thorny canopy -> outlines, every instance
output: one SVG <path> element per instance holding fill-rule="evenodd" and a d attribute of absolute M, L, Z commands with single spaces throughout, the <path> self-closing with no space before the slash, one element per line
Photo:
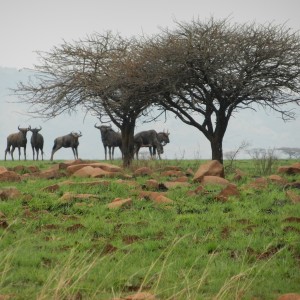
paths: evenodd
<path fill-rule="evenodd" d="M 211 143 L 212 153 L 212 159 L 223 160 L 222 142 L 231 116 L 240 109 L 253 108 L 260 106 L 274 110 L 280 113 L 285 120 L 292 119 L 295 113 L 285 105 L 292 102 L 299 105 L 299 98 L 300 86 L 299 82 L 300 68 L 300 42 L 298 33 L 294 33 L 283 26 L 247 24 L 243 25 L 231 25 L 227 20 L 217 21 L 212 19 L 204 23 L 198 20 L 188 23 L 179 23 L 176 30 L 172 31 L 166 30 L 159 36 L 149 41 L 144 47 L 144 54 L 152 65 L 148 70 L 147 75 L 151 74 L 152 79 L 160 93 L 160 105 L 176 114 L 182 121 L 199 129 Z M 157 74 L 155 70 L 161 70 Z"/>

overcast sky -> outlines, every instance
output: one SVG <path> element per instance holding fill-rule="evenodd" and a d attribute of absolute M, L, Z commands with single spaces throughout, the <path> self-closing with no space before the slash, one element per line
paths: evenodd
<path fill-rule="evenodd" d="M 300 30 L 300 0 L 212 0 L 208 1 L 194 0 L 108 0 L 10 0 L 1 2 L 0 19 L 1 36 L 0 59 L 0 67 L 21 69 L 26 68 L 32 68 L 34 64 L 38 63 L 35 51 L 49 51 L 55 46 L 67 41 L 77 40 L 95 32 L 114 31 L 126 36 L 157 33 L 160 27 L 174 28 L 174 21 L 190 21 L 194 18 L 207 19 L 212 16 L 218 19 L 228 17 L 234 22 L 242 23 L 255 21 L 259 23 L 272 22 L 279 24 L 285 23 L 296 30 Z M 3 91 L 0 95 L 0 147 L 4 150 L 8 133 L 15 132 L 18 125 L 25 126 L 30 122 L 32 127 L 42 125 L 45 138 L 45 148 L 46 160 L 50 157 L 53 140 L 56 136 L 66 134 L 73 130 L 81 130 L 83 134 L 79 148 L 79 153 L 82 158 L 91 158 L 104 159 L 104 154 L 100 139 L 100 134 L 93 126 L 97 121 L 96 117 L 87 116 L 85 121 L 80 113 L 75 116 L 66 115 L 54 120 L 44 123 L 40 120 L 30 120 L 21 113 L 27 109 L 16 105 L 8 104 L 9 97 Z M 234 150 L 242 141 L 247 140 L 254 147 L 268 148 L 285 146 L 290 147 L 300 147 L 300 109 L 296 108 L 298 117 L 296 121 L 285 123 L 276 115 L 271 112 L 267 113 L 261 111 L 257 113 L 243 111 L 232 118 L 224 140 L 224 151 Z M 158 130 L 169 129 L 171 142 L 165 149 L 165 158 L 210 158 L 210 148 L 209 144 L 199 131 L 183 124 L 171 115 L 167 122 L 161 121 L 154 124 L 140 124 L 136 131 L 153 128 Z M 72 158 L 72 153 L 70 149 L 57 151 L 55 158 Z M 30 158 L 32 154 L 31 149 L 27 151 Z"/>

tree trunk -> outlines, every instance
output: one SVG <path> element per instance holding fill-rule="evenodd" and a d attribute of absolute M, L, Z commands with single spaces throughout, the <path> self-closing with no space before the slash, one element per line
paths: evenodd
<path fill-rule="evenodd" d="M 223 150 L 222 145 L 223 141 L 223 137 L 221 138 L 217 136 L 214 137 L 214 138 L 210 140 L 212 153 L 212 160 L 217 160 L 221 163 L 223 164 Z"/>
<path fill-rule="evenodd" d="M 123 166 L 124 168 L 128 168 L 131 164 L 134 157 L 134 137 L 135 121 L 130 121 L 132 122 L 124 122 L 122 125 L 121 131 L 122 135 L 122 143 L 123 161 Z"/>

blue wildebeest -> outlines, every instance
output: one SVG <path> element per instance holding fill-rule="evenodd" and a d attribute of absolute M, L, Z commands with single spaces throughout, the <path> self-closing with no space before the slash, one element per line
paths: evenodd
<path fill-rule="evenodd" d="M 36 152 L 36 160 L 38 160 L 39 153 L 39 149 L 41 151 L 42 159 L 43 161 L 43 153 L 44 155 L 43 149 L 44 141 L 43 136 L 38 132 L 41 131 L 42 127 L 40 125 L 40 128 L 34 128 L 29 129 L 32 133 L 31 139 L 31 143 L 33 154 L 33 160 L 35 160 L 35 150 Z"/>
<path fill-rule="evenodd" d="M 13 155 L 15 148 L 18 148 L 19 156 L 19 161 L 21 153 L 20 148 L 24 147 L 24 156 L 26 161 L 26 154 L 27 136 L 28 129 L 29 131 L 31 127 L 30 125 L 28 128 L 20 128 L 20 126 L 18 126 L 18 128 L 19 132 L 17 133 L 10 134 L 7 138 L 7 146 L 5 152 L 5 161 L 7 153 L 10 153 L 12 158 L 12 160 L 14 160 Z"/>
<path fill-rule="evenodd" d="M 105 125 L 97 126 L 95 123 L 94 127 L 100 130 L 102 142 L 104 147 L 105 156 L 105 160 L 107 160 L 107 147 L 109 151 L 109 159 L 112 160 L 114 159 L 114 148 L 118 146 L 122 154 L 122 138 L 120 133 L 114 131 L 111 127 L 111 125 L 109 126 Z"/>
<path fill-rule="evenodd" d="M 50 160 L 51 160 L 52 162 L 54 153 L 63 147 L 66 148 L 72 148 L 72 149 L 74 156 L 75 159 L 78 159 L 78 153 L 79 137 L 83 136 L 82 135 L 80 131 L 78 132 L 80 133 L 72 132 L 67 135 L 59 137 L 54 140 L 54 146 L 53 146 Z"/>
<path fill-rule="evenodd" d="M 138 153 L 141 147 L 150 147 L 156 147 L 159 158 L 160 159 L 161 159 L 160 154 L 164 153 L 163 152 L 163 147 L 159 141 L 157 132 L 154 130 L 147 130 L 149 131 L 144 131 L 137 133 L 134 137 L 134 146 L 135 150 L 134 151 L 136 155 L 137 160 L 138 158 Z"/>
<path fill-rule="evenodd" d="M 170 133 L 167 131 L 168 132 L 162 131 L 164 132 L 159 132 L 158 135 L 158 140 L 161 144 L 163 147 L 168 143 L 170 142 L 169 137 Z M 156 148 L 154 145 L 153 147 L 149 147 L 150 157 L 151 155 L 151 157 L 156 155 Z"/>

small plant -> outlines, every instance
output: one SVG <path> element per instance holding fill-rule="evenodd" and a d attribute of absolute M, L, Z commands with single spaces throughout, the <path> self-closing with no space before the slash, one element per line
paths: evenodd
<path fill-rule="evenodd" d="M 248 150 L 248 153 L 251 157 L 253 162 L 255 174 L 260 175 L 269 175 L 273 173 L 277 165 L 278 157 L 276 154 L 276 149 L 267 149 L 258 148 L 254 149 Z"/>
<path fill-rule="evenodd" d="M 250 143 L 246 141 L 242 141 L 238 148 L 235 150 L 229 151 L 224 153 L 224 156 L 227 161 L 227 165 L 226 163 L 225 168 L 226 173 L 230 173 L 234 172 L 235 166 L 235 164 L 234 164 L 237 158 L 238 154 L 240 154 L 240 152 L 247 149 L 250 145 Z"/>

